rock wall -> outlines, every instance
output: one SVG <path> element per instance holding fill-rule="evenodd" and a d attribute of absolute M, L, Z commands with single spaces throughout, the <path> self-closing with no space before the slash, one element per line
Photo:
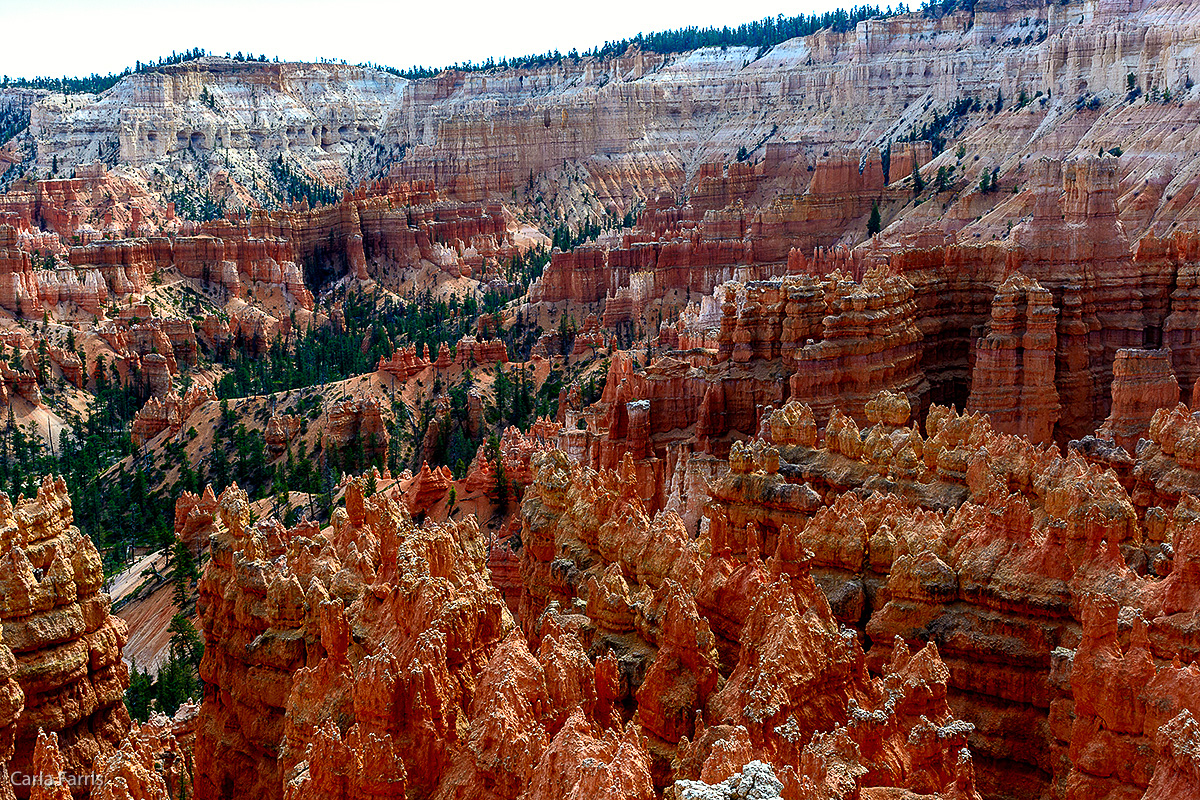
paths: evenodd
<path fill-rule="evenodd" d="M 40 307 L 38 288 L 29 253 L 18 247 L 17 229 L 10 225 L 0 225 L 0 305 L 12 311 L 20 310 L 26 313 L 35 313 Z"/>
<path fill-rule="evenodd" d="M 806 344 L 794 353 L 796 372 L 790 379 L 791 395 L 809 404 L 822 420 L 837 407 L 856 417 L 865 412 L 866 405 L 882 388 L 901 392 L 916 400 L 927 393 L 919 369 L 922 335 L 914 320 L 913 288 L 905 278 L 880 271 L 869 271 L 860 285 L 832 278 L 833 286 L 826 286 L 825 297 L 826 314 L 821 321 L 821 338 L 813 344 Z"/>
<path fill-rule="evenodd" d="M 1005 280 L 994 300 L 985 336 L 976 342 L 968 409 L 987 414 L 996 430 L 1024 437 L 1035 443 L 1043 444 L 1051 441 L 1060 411 L 1055 380 L 1055 356 L 1057 349 L 1057 319 L 1050 292 L 1025 276 L 1018 274 Z"/>
<path fill-rule="evenodd" d="M 736 46 L 665 55 L 632 50 L 606 58 L 567 58 L 538 67 L 445 73 L 412 82 L 382 71 L 333 64 L 259 63 L 207 58 L 130 76 L 101 96 L 42 94 L 33 101 L 29 130 L 40 175 L 55 161 L 81 175 L 37 190 L 71 215 L 94 210 L 113 218 L 114 235 L 175 222 L 143 200 L 144 185 L 121 186 L 138 216 L 95 205 L 93 185 L 117 184 L 124 170 L 84 177 L 84 165 L 101 158 L 138 170 L 245 188 L 282 156 L 299 171 L 335 186 L 353 185 L 391 173 L 402 180 L 433 180 L 454 198 L 472 203 L 511 198 L 514 191 L 558 206 L 575 224 L 653 200 L 660 191 L 691 199 L 693 222 L 707 224 L 713 241 L 739 241 L 742 231 L 765 246 L 757 261 L 780 261 L 787 256 L 789 236 L 805 250 L 837 243 L 847 222 L 862 234 L 873 200 L 880 200 L 888 218 L 915 164 L 930 173 L 952 161 L 929 144 L 897 140 L 933 127 L 982 149 L 987 164 L 1023 170 L 1028 155 L 1062 160 L 1075 153 L 1121 148 L 1120 187 L 1114 198 L 1132 232 L 1165 234 L 1179 218 L 1197 219 L 1195 160 L 1177 159 L 1197 102 L 1187 76 L 1200 73 L 1193 47 L 1199 35 L 1187 2 L 1141 6 L 1016 3 L 933 17 L 906 15 L 866 21 L 847 31 L 828 30 L 777 44 L 766 53 Z M 193 176 L 183 154 L 233 154 L 209 175 Z M 978 166 L 970 160 L 954 180 L 978 181 Z M 23 199 L 12 210 L 30 217 L 35 200 Z M 1130 73 L 1142 95 L 1126 102 Z M 586 187 L 586 193 L 562 187 L 568 177 Z M 1000 91 L 1009 102 L 985 110 Z M 950 215 L 967 223 L 980 213 Z M 931 208 L 911 210 L 924 220 Z M 1100 118 L 1092 97 L 1106 107 Z M 247 204 L 249 192 L 233 192 Z"/>
<path fill-rule="evenodd" d="M 1114 379 L 1112 387 L 1112 412 L 1098 432 L 1099 436 L 1109 438 L 1129 452 L 1134 452 L 1138 440 L 1146 437 L 1154 414 L 1160 409 L 1171 409 L 1178 403 L 1180 398 L 1179 386 L 1171 369 L 1170 351 L 1163 350 L 1123 349 L 1118 351 L 1114 363 Z"/>
<path fill-rule="evenodd" d="M 131 724 L 123 701 L 129 673 L 120 655 L 125 639 L 125 624 L 110 615 L 110 601 L 104 590 L 100 557 L 91 541 L 73 526 L 71 507 L 62 478 L 43 480 L 35 498 L 24 498 L 15 505 L 1 495 L 0 610 L 5 648 L 0 653 L 4 666 L 3 714 L 5 739 L 0 739 L 0 752 L 9 752 L 8 771 L 28 775 L 38 773 L 39 731 L 55 734 L 59 768 L 68 775 L 83 776 L 120 744 Z M 5 790 L 27 798 L 32 787 L 27 783 L 5 780 Z M 78 784 L 71 789 L 82 794 L 92 787 Z"/>
<path fill-rule="evenodd" d="M 1091 435 L 1111 413 L 1114 365 L 1121 350 L 1172 342 L 1171 369 L 1181 372 L 1185 393 L 1194 383 L 1191 286 L 1196 246 L 1190 233 L 1163 240 L 1151 234 L 1132 245 L 1117 211 L 1120 163 L 1115 157 L 1081 156 L 1064 162 L 1044 157 L 1027 165 L 1029 182 L 1005 202 L 1005 214 L 1024 214 L 1001 242 L 940 241 L 925 248 L 921 232 L 847 248 L 790 249 L 786 265 L 755 263 L 752 256 L 732 261 L 738 280 L 724 280 L 729 271 L 703 270 L 678 283 L 661 263 L 667 244 L 676 244 L 685 213 L 668 215 L 669 203 L 650 206 L 620 247 L 602 243 L 555 255 L 530 300 L 606 303 L 601 324 L 621 325 L 649 318 L 649 309 L 676 311 L 678 319 L 660 325 L 657 345 L 668 349 L 662 369 L 674 381 L 687 361 L 712 390 L 692 379 L 659 389 L 652 364 L 645 373 L 609 377 L 629 381 L 621 403 L 650 400 L 650 439 L 679 427 L 693 429 L 696 449 L 705 450 L 732 429 L 747 432 L 759 422 L 730 424 L 720 414 L 731 386 L 737 384 L 741 401 L 777 406 L 792 396 L 809 403 L 822 424 L 837 406 L 862 424 L 865 404 L 881 389 L 904 392 L 922 413 L 934 402 L 991 413 L 996 429 L 1059 445 Z M 625 438 L 624 413 L 605 397 L 599 429 L 609 440 Z M 650 299 L 632 302 L 637 270 L 649 270 Z M 689 397 L 683 407 L 660 402 L 663 390 Z M 672 242 L 635 241 L 643 233 L 661 229 Z M 688 287 L 712 288 L 697 309 Z M 835 180 L 818 170 L 809 192 Z M 779 372 L 792 369 L 785 391 L 778 392 Z M 779 270 L 792 274 L 772 279 L 754 276 Z M 1138 416 L 1147 425 L 1152 408 Z"/>
<path fill-rule="evenodd" d="M 642 365 L 633 351 L 614 353 L 601 400 L 584 415 L 593 421 L 583 437 L 581 463 L 615 468 L 624 452 L 631 452 L 638 464 L 642 490 L 660 492 L 643 496 L 652 509 L 662 508 L 663 467 L 670 446 L 685 440 L 694 451 L 726 455 L 731 439 L 757 432 L 768 409 L 781 407 L 789 398 L 805 399 L 823 424 L 839 407 L 864 422 L 868 402 L 884 388 L 904 392 L 916 407 L 929 393 L 920 368 L 922 334 L 916 323 L 913 288 L 905 278 L 874 267 L 857 283 L 839 272 L 823 277 L 795 276 L 725 286 L 715 350 L 699 357 L 676 351 Z"/>
<path fill-rule="evenodd" d="M 152 287 L 151 276 L 169 268 L 220 293 L 232 316 L 238 316 L 237 300 L 247 300 L 270 317 L 265 327 L 277 326 L 295 310 L 303 323 L 314 306 L 313 292 L 326 282 L 348 274 L 363 281 L 375 276 L 389 285 L 396 271 L 431 266 L 450 279 L 463 276 L 500 281 L 496 265 L 521 252 L 514 243 L 515 215 L 500 203 L 465 203 L 441 200 L 430 184 L 386 181 L 364 184 L 335 203 L 311 209 L 304 203 L 267 213 L 259 209 L 204 223 L 182 222 L 166 230 L 130 230 L 131 238 L 82 237 L 73 229 L 50 228 L 44 235 L 59 241 L 62 258 L 55 267 L 33 270 L 31 233 L 6 223 L 0 233 L 0 279 L 0 307 L 32 316 L 47 308 L 68 314 L 75 309 L 89 316 L 104 317 L 107 302 L 145 293 Z M 37 207 L 47 214 L 56 202 L 71 203 L 70 197 L 49 193 Z M 8 213 L 3 219 L 27 226 L 16 214 Z"/>

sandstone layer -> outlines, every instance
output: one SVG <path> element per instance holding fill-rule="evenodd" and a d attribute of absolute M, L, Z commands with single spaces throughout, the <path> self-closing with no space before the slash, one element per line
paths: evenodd
<path fill-rule="evenodd" d="M 3 624 L 4 698 L 5 739 L 0 740 L 0 754 L 7 753 L 7 768 L 12 774 L 37 775 L 50 740 L 43 742 L 42 731 L 50 732 L 55 753 L 53 774 L 86 775 L 120 744 L 131 724 L 123 700 L 129 672 L 120 655 L 126 636 L 124 624 L 110 615 L 110 602 L 105 592 L 100 557 L 91 541 L 73 526 L 71 506 L 62 478 L 43 480 L 35 498 L 23 498 L 14 506 L 6 496 L 0 496 L 0 513 L 3 517 L 3 566 L 0 581 L 0 620 Z M 27 780 L 4 781 L 6 789 L 26 798 L 33 787 Z M 93 787 L 89 784 L 71 785 L 70 791 L 86 793 Z"/>

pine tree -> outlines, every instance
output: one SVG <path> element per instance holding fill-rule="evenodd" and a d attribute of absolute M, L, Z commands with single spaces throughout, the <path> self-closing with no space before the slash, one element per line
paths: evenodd
<path fill-rule="evenodd" d="M 869 219 L 867 228 L 869 236 L 873 237 L 879 233 L 881 229 L 881 216 L 878 201 L 874 201 L 872 207 L 871 214 Z"/>
<path fill-rule="evenodd" d="M 195 627 L 185 614 L 178 613 L 173 616 L 168 629 L 171 634 L 170 641 L 170 648 L 172 656 L 180 659 L 194 666 L 198 665 L 203 653 L 203 642 Z"/>
<path fill-rule="evenodd" d="M 173 597 L 176 607 L 182 611 L 190 607 L 190 596 L 192 589 L 199 577 L 198 571 L 190 549 L 181 541 L 177 540 L 174 547 L 174 567 L 171 574 L 171 579 L 174 583 Z"/>
<path fill-rule="evenodd" d="M 937 173 L 936 184 L 936 191 L 940 193 L 947 190 L 949 187 L 949 174 L 947 168 L 944 166 L 940 166 Z"/>
<path fill-rule="evenodd" d="M 231 484 L 231 473 L 230 466 L 223 443 L 214 435 L 213 449 L 210 456 L 211 462 L 210 470 L 213 477 L 214 491 L 222 491 Z"/>
<path fill-rule="evenodd" d="M 507 512 L 509 501 L 509 486 L 508 481 L 502 460 L 498 458 L 495 463 L 495 489 L 497 507 L 501 513 Z"/>
<path fill-rule="evenodd" d="M 920 173 L 919 168 L 915 162 L 914 163 L 912 173 L 913 187 L 915 195 L 920 195 L 923 191 L 925 187 L 924 181 Z"/>
<path fill-rule="evenodd" d="M 496 404 L 498 413 L 501 419 L 505 419 L 505 408 L 508 402 L 511 383 L 508 377 L 499 364 L 496 369 L 496 376 L 494 386 Z"/>
<path fill-rule="evenodd" d="M 135 661 L 131 663 L 129 685 L 125 694 L 125 702 L 131 717 L 143 722 L 149 719 L 150 711 L 150 702 L 154 695 L 153 679 L 146 671 L 138 669 Z"/>
<path fill-rule="evenodd" d="M 47 373 L 48 369 L 48 353 L 46 340 L 44 337 L 40 339 L 38 347 L 38 360 L 37 367 L 39 380 L 45 382 L 48 377 Z"/>

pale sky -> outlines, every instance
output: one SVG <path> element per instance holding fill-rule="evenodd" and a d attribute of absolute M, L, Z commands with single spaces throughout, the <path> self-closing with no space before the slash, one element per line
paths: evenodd
<path fill-rule="evenodd" d="M 607 41 L 677 27 L 735 25 L 769 16 L 821 12 L 855 4 L 836 0 L 669 0 L 535 0 L 531 2 L 456 0 L 382 3 L 363 0 L 0 0 L 0 74 L 22 77 L 103 74 L 198 46 L 219 55 L 241 51 L 289 60 L 343 59 L 350 63 L 371 62 L 404 68 L 417 64 L 437 67 L 460 61 L 589 48 Z"/>

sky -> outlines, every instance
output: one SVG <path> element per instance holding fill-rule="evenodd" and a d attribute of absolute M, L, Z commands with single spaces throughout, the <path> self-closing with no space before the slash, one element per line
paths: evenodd
<path fill-rule="evenodd" d="M 415 65 L 438 67 L 458 62 L 590 47 L 645 32 L 682 27 L 735 25 L 769 16 L 821 12 L 855 4 L 844 0 L 691 0 L 535 0 L 531 2 L 456 0 L 426 0 L 420 3 L 343 0 L 0 0 L 0 73 L 15 77 L 103 74 L 198 46 L 219 55 L 240 51 L 288 60 L 343 59 L 350 63 L 369 62 L 403 68 Z"/>

